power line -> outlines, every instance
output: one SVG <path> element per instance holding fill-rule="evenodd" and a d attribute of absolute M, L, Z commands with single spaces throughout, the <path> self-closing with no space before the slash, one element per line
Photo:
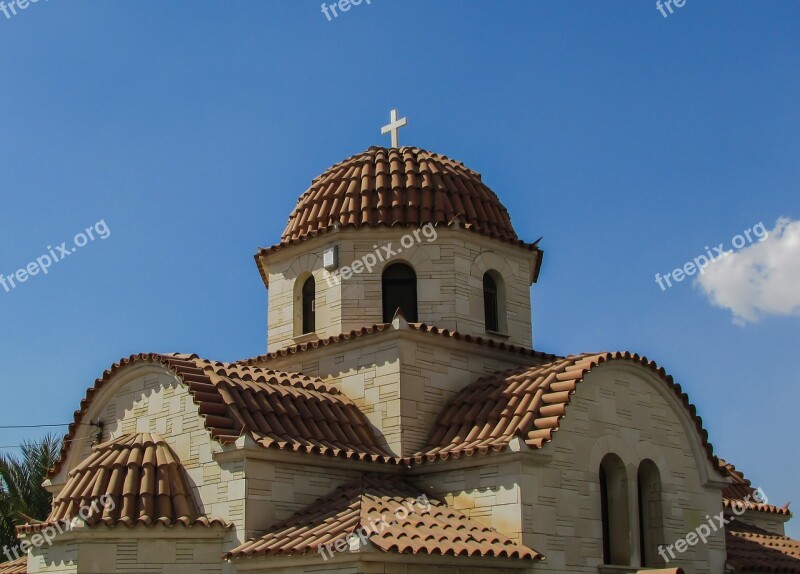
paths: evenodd
<path fill-rule="evenodd" d="M 42 428 L 55 427 L 68 426 L 72 424 L 75 424 L 79 426 L 93 426 L 97 427 L 99 425 L 96 423 L 63 423 L 59 424 L 49 424 L 27 425 L 0 425 L 0 429 L 21 429 Z"/>
<path fill-rule="evenodd" d="M 95 437 L 84 437 L 79 439 L 74 439 L 63 441 L 64 444 L 68 443 L 86 441 L 92 441 L 96 440 Z M 0 449 L 14 449 L 21 448 L 25 445 L 0 445 Z"/>

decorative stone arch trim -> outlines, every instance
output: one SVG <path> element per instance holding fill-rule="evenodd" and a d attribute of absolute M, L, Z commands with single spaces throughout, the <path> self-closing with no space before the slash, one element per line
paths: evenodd
<path fill-rule="evenodd" d="M 402 263 L 408 265 L 413 268 L 418 275 L 433 270 L 434 262 L 424 245 L 416 245 L 410 250 L 403 250 L 403 256 L 393 256 L 381 262 L 379 261 L 377 266 L 373 268 L 379 278 L 385 269 L 390 266 L 398 263 Z M 397 249 L 393 241 L 392 249 Z M 381 244 L 378 245 L 380 250 Z"/>
<path fill-rule="evenodd" d="M 517 277 L 508 261 L 508 260 L 497 253 L 493 251 L 485 251 L 476 257 L 471 268 L 470 275 L 473 280 L 478 282 L 474 285 L 482 288 L 482 278 L 487 271 L 496 271 L 503 278 Z"/>
<path fill-rule="evenodd" d="M 648 441 L 639 441 L 634 445 L 637 461 L 637 468 L 644 460 L 650 460 L 656 467 L 663 481 L 665 477 L 671 477 L 671 474 L 668 462 L 662 450 L 652 443 Z"/>
<path fill-rule="evenodd" d="M 618 456 L 622 461 L 626 468 L 635 468 L 637 464 L 637 454 L 634 446 L 628 444 L 618 437 L 611 435 L 607 435 L 597 439 L 592 447 L 588 460 L 587 470 L 592 471 L 600 468 L 600 465 L 605 457 L 610 454 Z"/>
<path fill-rule="evenodd" d="M 307 253 L 297 257 L 288 268 L 285 275 L 285 279 L 290 280 L 295 280 L 304 273 L 314 274 L 316 278 L 322 268 L 322 260 L 321 256 L 315 253 Z"/>

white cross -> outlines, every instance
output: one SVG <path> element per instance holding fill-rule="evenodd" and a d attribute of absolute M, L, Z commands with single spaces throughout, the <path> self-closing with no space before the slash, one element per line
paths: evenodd
<path fill-rule="evenodd" d="M 392 109 L 391 111 L 389 124 L 381 128 L 381 134 L 391 133 L 391 145 L 394 149 L 399 147 L 399 142 L 398 133 L 400 128 L 406 126 L 408 122 L 406 118 L 397 119 L 397 109 Z"/>

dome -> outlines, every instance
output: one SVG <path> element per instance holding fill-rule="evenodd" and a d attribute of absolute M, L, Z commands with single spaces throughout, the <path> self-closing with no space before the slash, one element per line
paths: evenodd
<path fill-rule="evenodd" d="M 79 515 L 90 525 L 101 523 L 111 526 L 118 524 L 152 526 L 156 524 L 171 526 L 179 523 L 186 526 L 199 525 L 224 525 L 223 521 L 202 516 L 193 501 L 186 472 L 169 445 L 158 436 L 147 433 L 127 434 L 93 447 L 91 455 L 69 473 L 69 478 L 60 493 L 54 498 L 48 522 L 69 520 Z M 104 496 L 114 502 L 106 506 L 90 504 Z"/>
<path fill-rule="evenodd" d="M 516 243 L 520 242 L 513 228 L 507 211 L 494 192 L 483 183 L 480 174 L 445 156 L 413 147 L 390 148 L 372 147 L 333 166 L 312 181 L 311 187 L 299 198 L 281 238 L 281 243 L 293 242 L 338 227 L 382 227 L 403 226 L 418 227 L 426 224 L 447 225 L 457 219 L 465 228 L 493 238 Z"/>

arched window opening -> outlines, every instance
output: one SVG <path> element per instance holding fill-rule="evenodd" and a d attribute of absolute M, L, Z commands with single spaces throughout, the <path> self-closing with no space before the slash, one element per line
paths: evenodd
<path fill-rule="evenodd" d="M 302 289 L 302 333 L 305 334 L 315 332 L 315 281 L 313 275 L 304 282 Z"/>
<path fill-rule="evenodd" d="M 412 322 L 417 322 L 417 279 L 414 270 L 406 264 L 398 263 L 390 266 L 385 269 L 382 275 L 383 323 L 391 322 L 397 309 L 401 310 L 407 321 Z"/>
<path fill-rule="evenodd" d="M 601 503 L 601 514 L 603 538 L 603 564 L 611 564 L 611 555 L 609 531 L 610 532 L 609 515 L 608 487 L 606 473 L 601 464 L 599 475 Z"/>
<path fill-rule="evenodd" d="M 663 514 L 661 481 L 658 469 L 654 462 L 650 460 L 644 460 L 639 467 L 637 475 L 637 483 L 639 510 L 639 530 L 641 566 L 659 566 L 658 547 L 664 543 L 663 536 Z"/>
<path fill-rule="evenodd" d="M 602 461 L 599 471 L 603 544 L 603 559 L 605 564 L 626 566 L 630 564 L 630 532 L 628 514 L 628 488 L 624 465 L 618 456 L 609 453 Z"/>
<path fill-rule="evenodd" d="M 486 272 L 483 277 L 484 308 L 485 314 L 485 327 L 487 331 L 500 332 L 499 319 L 498 294 L 498 288 L 497 284 L 489 272 Z"/>

